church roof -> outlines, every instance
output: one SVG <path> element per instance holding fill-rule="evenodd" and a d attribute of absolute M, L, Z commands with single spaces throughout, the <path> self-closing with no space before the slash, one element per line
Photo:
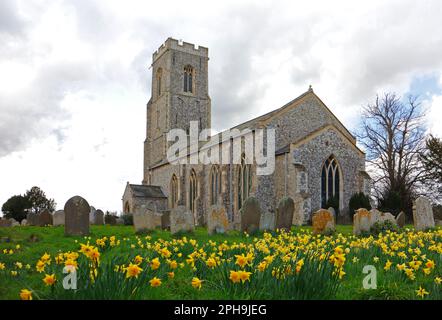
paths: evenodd
<path fill-rule="evenodd" d="M 160 186 L 147 185 L 143 185 L 129 184 L 129 188 L 133 191 L 132 192 L 133 197 L 148 198 L 167 198 L 162 189 Z"/>

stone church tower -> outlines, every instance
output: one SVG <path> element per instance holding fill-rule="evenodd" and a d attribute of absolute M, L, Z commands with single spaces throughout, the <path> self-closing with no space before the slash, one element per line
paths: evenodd
<path fill-rule="evenodd" d="M 208 49 L 204 47 L 197 47 L 192 44 L 168 38 L 164 44 L 154 53 L 152 59 L 152 86 L 151 97 L 147 105 L 147 115 L 146 138 L 144 145 L 144 173 L 143 184 L 151 184 L 150 176 L 151 168 L 166 161 L 167 148 L 173 143 L 167 141 L 167 131 L 176 128 L 181 128 L 188 133 L 190 121 L 199 121 L 199 130 L 211 127 L 211 103 L 208 91 Z"/>

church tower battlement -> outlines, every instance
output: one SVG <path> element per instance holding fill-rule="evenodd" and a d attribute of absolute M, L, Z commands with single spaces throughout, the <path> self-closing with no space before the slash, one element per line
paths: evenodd
<path fill-rule="evenodd" d="M 200 129 L 211 128 L 211 102 L 208 91 L 208 48 L 177 40 L 169 37 L 152 56 L 152 62 L 151 66 L 152 74 L 151 97 L 147 105 L 146 139 L 144 145 L 144 165 L 143 184 L 150 184 L 149 177 L 150 168 L 166 160 L 167 149 L 174 142 L 167 142 L 167 133 L 172 129 L 180 128 L 189 133 L 190 121 L 198 121 Z"/>

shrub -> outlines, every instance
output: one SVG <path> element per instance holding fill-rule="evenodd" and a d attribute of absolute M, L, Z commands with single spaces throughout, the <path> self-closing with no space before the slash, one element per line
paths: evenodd
<path fill-rule="evenodd" d="M 379 210 L 383 212 L 389 212 L 396 216 L 397 216 L 400 211 L 404 210 L 404 206 L 400 197 L 399 193 L 393 191 L 389 191 L 380 199 L 379 200 Z"/>
<path fill-rule="evenodd" d="M 370 228 L 370 232 L 374 235 L 377 235 L 381 233 L 386 233 L 387 230 L 391 231 L 396 232 L 398 231 L 398 227 L 393 223 L 392 222 L 387 220 L 387 221 L 381 222 L 377 222 Z"/>
<path fill-rule="evenodd" d="M 133 215 L 131 214 L 123 214 L 122 216 L 124 223 L 124 225 L 133 225 Z"/>
<path fill-rule="evenodd" d="M 351 217 L 352 217 L 355 211 L 361 208 L 366 208 L 364 209 L 370 210 L 372 209 L 369 197 L 362 192 L 360 192 L 352 195 L 349 202 L 349 212 Z"/>

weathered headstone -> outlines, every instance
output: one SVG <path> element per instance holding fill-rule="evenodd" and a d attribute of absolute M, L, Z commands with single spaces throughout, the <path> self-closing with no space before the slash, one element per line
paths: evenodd
<path fill-rule="evenodd" d="M 21 226 L 28 226 L 28 224 L 27 219 L 23 219 L 21 222 Z"/>
<path fill-rule="evenodd" d="M 113 226 L 117 224 L 117 217 L 113 215 L 107 214 L 106 214 L 104 218 L 105 220 L 105 224 L 107 225 L 111 225 Z"/>
<path fill-rule="evenodd" d="M 65 212 L 63 210 L 59 210 L 55 212 L 53 216 L 53 225 L 56 226 L 64 226 L 65 224 Z"/>
<path fill-rule="evenodd" d="M 65 217 L 65 234 L 68 235 L 84 236 L 89 234 L 89 217 L 90 207 L 87 201 L 83 198 L 79 196 L 74 196 L 66 202 L 64 207 Z"/>
<path fill-rule="evenodd" d="M 11 227 L 12 225 L 11 221 L 8 219 L 0 219 L 0 227 Z"/>
<path fill-rule="evenodd" d="M 376 223 L 385 223 L 386 221 L 390 221 L 393 225 L 397 225 L 395 217 L 390 213 L 388 212 L 385 213 L 380 211 L 376 209 L 372 209 L 371 211 L 370 209 L 371 217 L 371 226 L 372 226 Z"/>
<path fill-rule="evenodd" d="M 211 235 L 215 233 L 220 233 L 222 234 L 228 231 L 229 225 L 228 215 L 224 206 L 217 205 L 213 205 L 209 210 L 207 217 L 207 227 L 209 235 Z"/>
<path fill-rule="evenodd" d="M 406 222 L 405 217 L 405 213 L 401 211 L 397 216 L 395 219 L 398 226 L 398 227 L 402 228 L 404 227 Z"/>
<path fill-rule="evenodd" d="M 116 220 L 116 225 L 124 225 L 124 219 L 121 217 L 117 217 Z"/>
<path fill-rule="evenodd" d="M 96 225 L 104 225 L 104 212 L 101 210 L 99 209 L 95 211 L 93 224 Z"/>
<path fill-rule="evenodd" d="M 156 213 L 150 208 L 144 207 L 146 206 L 141 206 L 135 210 L 133 217 L 134 221 L 134 227 L 136 232 L 143 231 L 148 231 L 153 230 L 157 228 L 162 228 L 162 214 Z"/>
<path fill-rule="evenodd" d="M 415 230 L 419 231 L 423 231 L 430 228 L 434 228 L 435 224 L 432 207 L 430 200 L 426 198 L 421 196 L 421 197 L 417 198 L 413 206 L 413 217 Z"/>
<path fill-rule="evenodd" d="M 20 223 L 15 220 L 16 219 L 10 218 L 9 221 L 11 222 L 11 226 L 13 227 L 18 226 L 20 226 Z"/>
<path fill-rule="evenodd" d="M 175 234 L 179 232 L 193 232 L 195 227 L 194 218 L 193 213 L 184 206 L 180 205 L 171 210 L 170 215 L 170 228 L 171 234 Z"/>
<path fill-rule="evenodd" d="M 324 209 L 319 210 L 313 214 L 312 219 L 313 234 L 325 234 L 329 232 L 334 232 L 335 230 L 335 218 L 332 213 L 328 210 Z"/>
<path fill-rule="evenodd" d="M 26 219 L 27 221 L 29 226 L 38 226 L 39 224 L 39 216 L 35 213 L 28 213 Z"/>
<path fill-rule="evenodd" d="M 372 222 L 371 213 L 366 209 L 362 208 L 357 210 L 353 217 L 353 232 L 355 235 L 359 235 L 364 232 L 370 232 L 371 226 L 372 226 Z"/>
<path fill-rule="evenodd" d="M 39 219 L 38 226 L 42 227 L 46 226 L 53 225 L 53 217 L 51 213 L 50 213 L 48 209 L 44 209 L 43 211 L 39 213 Z"/>
<path fill-rule="evenodd" d="M 94 224 L 95 216 L 95 212 L 97 211 L 95 207 L 94 206 L 90 206 L 89 218 L 89 222 L 90 224 Z"/>
<path fill-rule="evenodd" d="M 276 215 L 274 212 L 266 211 L 261 213 L 260 221 L 259 226 L 259 230 L 264 231 L 274 231 L 275 229 L 276 219 Z"/>
<path fill-rule="evenodd" d="M 293 199 L 289 197 L 283 197 L 279 202 L 276 212 L 276 219 L 275 226 L 277 229 L 281 229 L 290 230 L 292 225 L 293 218 L 295 206 Z"/>
<path fill-rule="evenodd" d="M 162 211 L 161 222 L 161 227 L 163 230 L 170 229 L 170 211 L 168 210 L 164 210 L 166 211 Z"/>
<path fill-rule="evenodd" d="M 333 207 L 329 207 L 328 210 L 331 214 L 332 212 L 332 214 L 335 218 L 336 220 L 336 211 Z"/>
<path fill-rule="evenodd" d="M 259 229 L 259 226 L 261 218 L 261 211 L 259 203 L 257 199 L 253 197 L 249 197 L 243 204 L 239 212 L 240 220 L 240 230 L 243 232 L 251 233 Z"/>

